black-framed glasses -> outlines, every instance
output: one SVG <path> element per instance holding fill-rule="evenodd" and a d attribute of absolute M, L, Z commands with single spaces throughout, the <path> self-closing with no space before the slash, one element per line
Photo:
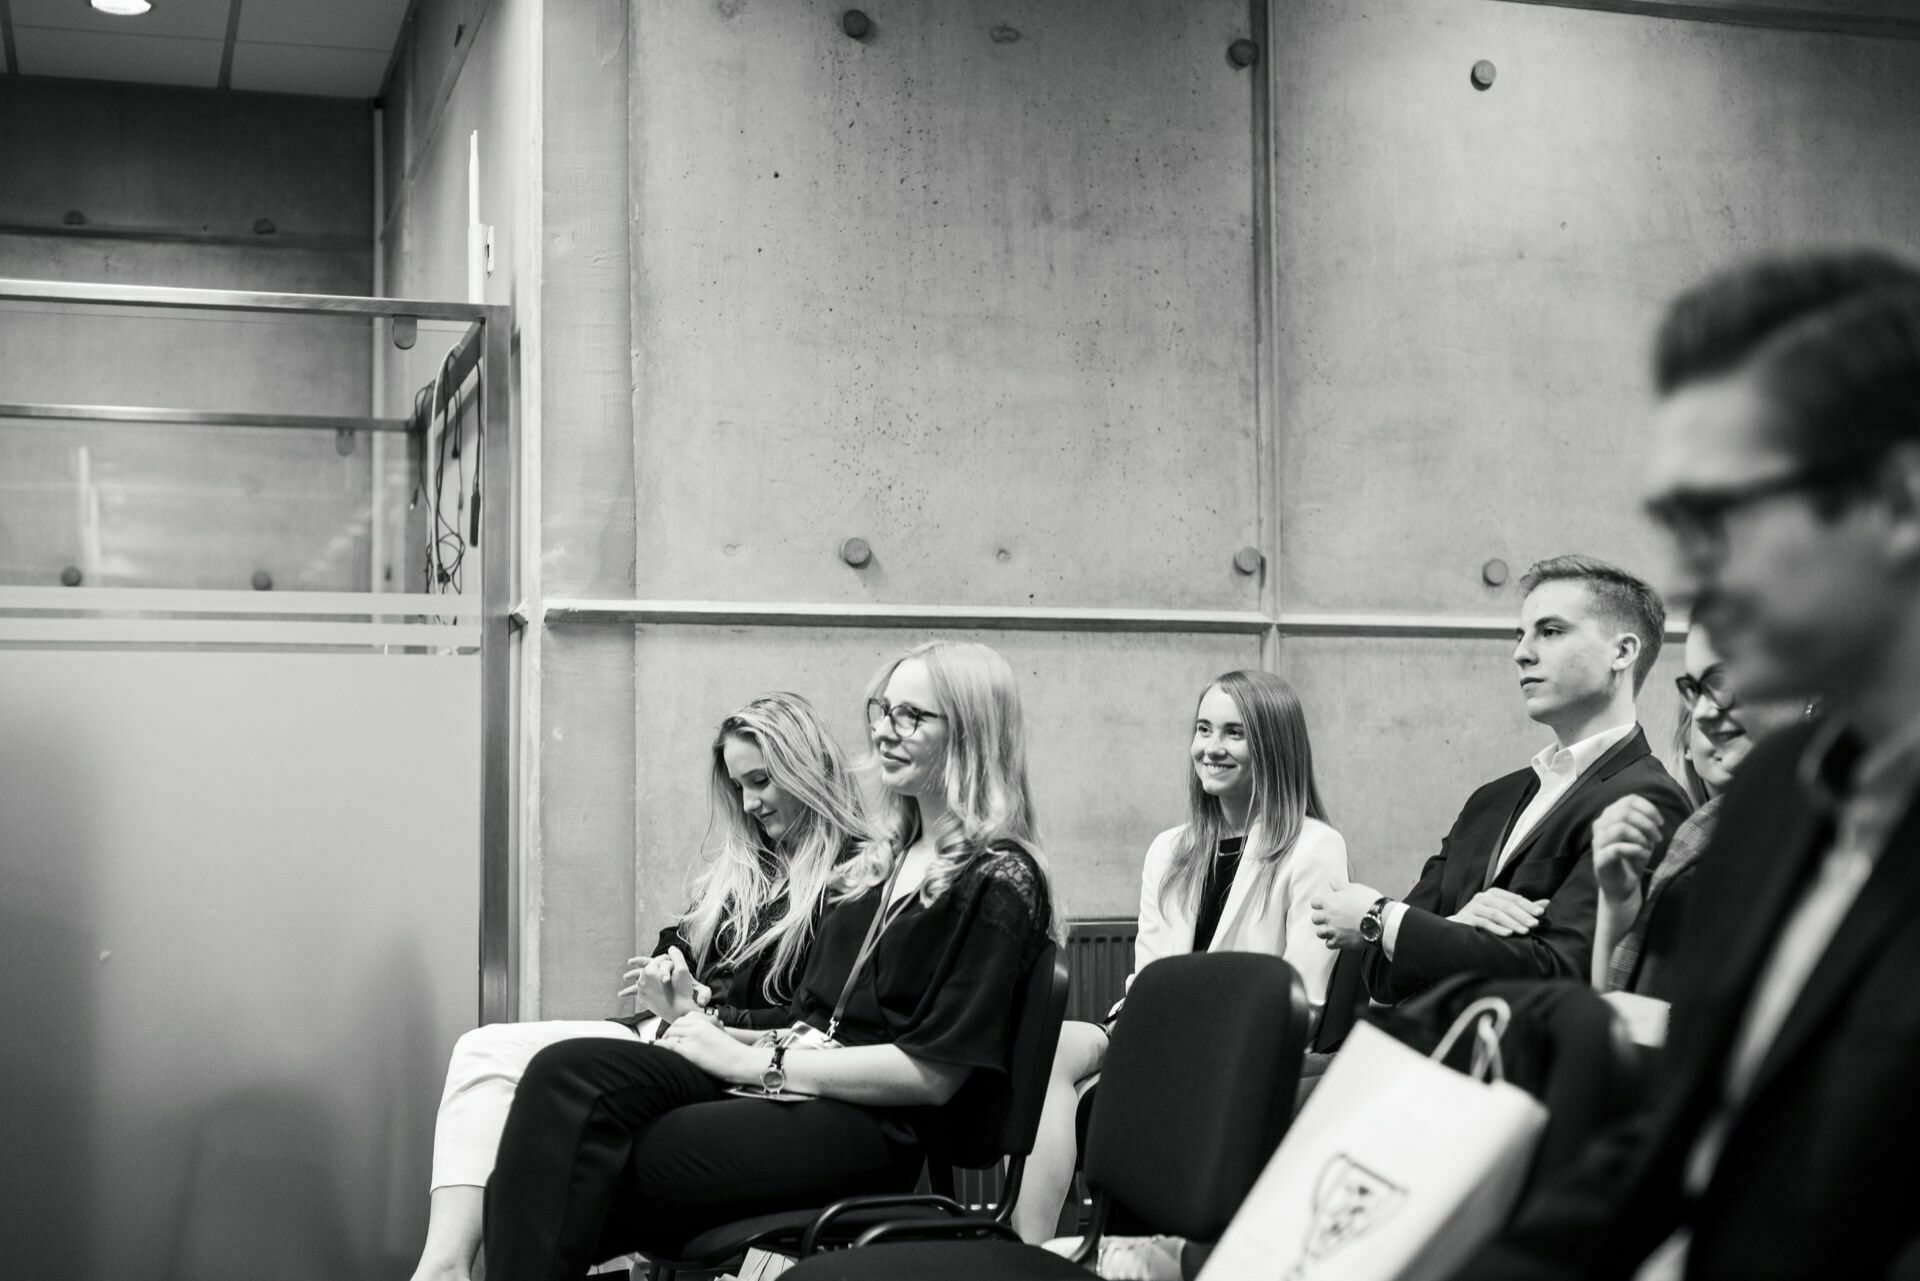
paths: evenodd
<path fill-rule="evenodd" d="M 875 697 L 867 700 L 865 707 L 869 728 L 877 732 L 883 724 L 889 725 L 896 736 L 902 739 L 911 738 L 925 721 L 942 719 L 942 715 L 905 704 L 888 705 L 883 699 Z"/>
<path fill-rule="evenodd" d="M 1724 666 L 1716 664 L 1698 678 L 1686 673 L 1676 678 L 1675 686 L 1686 707 L 1692 709 L 1703 695 L 1712 707 L 1723 713 L 1732 711 L 1736 705 L 1736 699 L 1729 685 Z"/>
<path fill-rule="evenodd" d="M 1680 555 L 1691 564 L 1718 564 L 1727 554 L 1727 519 L 1736 512 L 1777 496 L 1833 489 L 1859 477 L 1867 460 L 1848 458 L 1803 467 L 1738 485 L 1680 489 L 1647 502 L 1645 513 L 1675 540 Z"/>

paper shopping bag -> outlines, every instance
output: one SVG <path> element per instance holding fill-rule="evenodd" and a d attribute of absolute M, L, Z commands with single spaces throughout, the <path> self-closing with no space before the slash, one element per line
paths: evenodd
<path fill-rule="evenodd" d="M 1495 999 L 1469 1005 L 1431 1060 L 1368 1024 L 1358 1024 L 1271 1159 L 1201 1274 L 1200 1281 L 1418 1281 L 1446 1277 L 1504 1224 L 1517 1198 L 1546 1119 L 1546 1110 L 1526 1093 L 1498 1078 L 1498 1036 L 1505 1026 L 1505 1004 Z M 1455 1071 L 1440 1061 L 1469 1024 L 1476 1035 L 1475 1076 Z"/>

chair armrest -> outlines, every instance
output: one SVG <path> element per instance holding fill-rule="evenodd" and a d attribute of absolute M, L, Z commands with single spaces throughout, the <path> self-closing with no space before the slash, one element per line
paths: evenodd
<path fill-rule="evenodd" d="M 878 1224 L 861 1234 L 853 1243 L 856 1249 L 880 1242 L 892 1240 L 964 1239 L 983 1236 L 997 1237 L 1019 1243 L 1022 1237 L 1009 1225 L 993 1218 L 971 1216 L 963 1219 L 911 1219 Z"/>
<path fill-rule="evenodd" d="M 916 1206 L 941 1210 L 953 1218 L 962 1219 L 971 1217 L 971 1212 L 955 1200 L 935 1194 L 891 1194 L 859 1196 L 844 1199 L 829 1206 L 818 1215 L 802 1235 L 798 1257 L 804 1259 L 816 1254 L 820 1237 L 834 1220 L 859 1211 Z"/>

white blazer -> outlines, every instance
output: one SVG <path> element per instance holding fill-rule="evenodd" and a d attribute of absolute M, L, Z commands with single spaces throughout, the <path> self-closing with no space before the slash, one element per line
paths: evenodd
<path fill-rule="evenodd" d="M 1308 901 L 1334 883 L 1348 882 L 1348 862 L 1344 838 L 1326 823 L 1309 817 L 1277 872 L 1264 904 L 1248 901 L 1261 870 L 1259 858 L 1242 856 L 1208 952 L 1259 952 L 1281 957 L 1299 973 L 1313 1008 L 1313 1024 L 1317 1026 L 1336 954 L 1315 934 Z M 1161 957 L 1191 953 L 1196 922 L 1193 911 L 1184 903 L 1163 904 L 1160 890 L 1171 871 L 1176 842 L 1186 829 L 1185 824 L 1161 833 L 1150 845 L 1143 870 L 1135 956 L 1135 973 Z M 1258 849 L 1258 825 L 1248 834 L 1247 851 Z"/>

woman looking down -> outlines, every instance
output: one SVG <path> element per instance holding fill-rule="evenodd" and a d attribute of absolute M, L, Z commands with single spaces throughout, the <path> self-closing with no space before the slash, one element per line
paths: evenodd
<path fill-rule="evenodd" d="M 628 989 L 641 1013 L 617 1021 L 565 1020 L 490 1024 L 463 1034 L 453 1049 L 436 1124 L 427 1236 L 414 1281 L 467 1281 L 481 1241 L 483 1197 L 510 1105 L 531 1058 L 548 1045 L 577 1038 L 652 1039 L 663 1022 L 700 1009 L 724 1025 L 761 1028 L 784 1025 L 788 1003 L 804 968 L 837 868 L 868 834 L 868 823 L 842 753 L 809 704 L 797 695 L 777 692 L 755 700 L 725 717 L 711 746 L 711 789 L 720 832 L 717 852 L 695 886 L 693 905 L 681 920 L 664 931 L 654 959 L 632 958 Z"/>

